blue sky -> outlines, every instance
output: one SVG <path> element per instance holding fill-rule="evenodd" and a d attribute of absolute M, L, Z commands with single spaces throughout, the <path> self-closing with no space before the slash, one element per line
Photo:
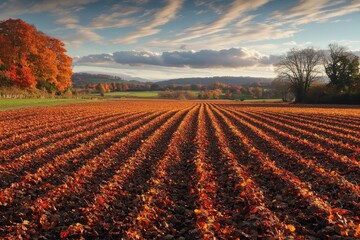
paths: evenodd
<path fill-rule="evenodd" d="M 121 1 L 103 0 L 45 0 L 41 1 L 21 0 L 0 0 L 0 15 L 3 20 L 10 18 L 19 18 L 34 25 L 40 30 L 65 42 L 69 55 L 74 58 L 74 72 L 82 71 L 101 72 L 152 80 L 182 77 L 209 76 L 241 76 L 274 77 L 273 65 L 279 56 L 294 47 L 300 48 L 310 46 L 320 49 L 325 49 L 329 43 L 336 42 L 347 47 L 356 53 L 360 52 L 360 33 L 358 26 L 360 19 L 360 0 L 190 0 L 125 0 Z"/>

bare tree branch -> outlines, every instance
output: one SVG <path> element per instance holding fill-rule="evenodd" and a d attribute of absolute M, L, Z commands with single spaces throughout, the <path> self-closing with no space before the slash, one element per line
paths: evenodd
<path fill-rule="evenodd" d="M 311 85 L 318 77 L 322 73 L 319 67 L 322 62 L 322 54 L 318 51 L 313 48 L 299 49 L 294 48 L 281 58 L 279 62 L 276 66 L 276 70 L 279 78 L 284 79 L 290 83 L 290 87 L 294 94 L 297 102 L 302 102 L 306 93 L 309 89 Z"/>

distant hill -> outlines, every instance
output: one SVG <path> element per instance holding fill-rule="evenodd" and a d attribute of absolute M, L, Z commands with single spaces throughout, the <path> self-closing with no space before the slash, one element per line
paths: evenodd
<path fill-rule="evenodd" d="M 177 84 L 181 85 L 190 84 L 194 84 L 209 85 L 215 82 L 220 82 L 226 84 L 237 84 L 244 85 L 251 84 L 259 82 L 264 83 L 269 83 L 274 80 L 272 79 L 274 78 L 264 78 L 244 77 L 229 77 L 225 76 L 221 77 L 217 77 L 199 78 L 184 78 L 174 79 L 155 82 L 159 85 L 164 85 Z"/>
<path fill-rule="evenodd" d="M 80 73 L 74 73 L 71 78 L 74 87 L 81 88 L 85 88 L 87 84 L 108 83 L 120 83 L 145 84 L 142 82 L 134 80 L 130 80 L 130 81 L 122 79 L 121 77 L 108 75 L 104 74 L 81 73 Z"/>
<path fill-rule="evenodd" d="M 249 85 L 257 83 L 261 83 L 266 85 L 270 83 L 274 79 L 270 78 L 265 78 L 243 77 L 233 77 L 221 76 L 223 77 L 193 78 L 183 78 L 167 80 L 160 81 L 154 82 L 160 86 L 165 86 L 174 84 L 181 85 L 185 85 L 200 84 L 205 86 L 218 82 L 226 84 Z M 118 76 L 113 76 L 105 74 L 93 73 L 74 73 L 71 78 L 74 87 L 79 88 L 85 88 L 88 84 L 107 83 L 123 83 L 141 85 L 147 84 L 151 84 L 151 82 L 146 82 L 135 80 L 125 80 Z"/>

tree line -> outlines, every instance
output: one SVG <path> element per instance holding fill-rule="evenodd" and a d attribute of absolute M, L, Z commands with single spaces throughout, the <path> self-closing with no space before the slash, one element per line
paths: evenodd
<path fill-rule="evenodd" d="M 196 84 L 178 84 L 160 85 L 155 83 L 145 82 L 144 83 L 127 81 L 126 83 L 104 82 L 87 84 L 85 88 L 86 93 L 98 93 L 102 96 L 106 95 L 106 93 L 115 92 L 147 91 L 159 91 L 159 98 L 178 99 L 192 99 L 196 98 L 203 99 L 229 99 L 234 100 L 268 98 L 279 98 L 280 96 L 277 89 L 270 83 L 263 83 L 259 82 L 245 85 L 233 84 L 228 84 L 217 82 L 208 85 Z M 193 94 L 198 91 L 197 97 Z"/>
<path fill-rule="evenodd" d="M 301 49 L 291 49 L 286 55 L 282 56 L 280 60 L 276 65 L 277 78 L 275 81 L 278 87 L 282 88 L 282 96 L 286 97 L 289 91 L 295 98 L 295 102 L 302 103 L 306 102 L 313 103 L 360 103 L 360 84 L 359 61 L 359 57 L 354 54 L 345 47 L 334 43 L 329 45 L 328 50 L 316 50 L 312 47 Z M 326 75 L 328 78 L 328 83 L 322 83 L 321 80 Z"/>

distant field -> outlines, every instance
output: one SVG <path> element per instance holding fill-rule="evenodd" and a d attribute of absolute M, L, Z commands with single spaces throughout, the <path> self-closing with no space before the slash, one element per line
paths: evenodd
<path fill-rule="evenodd" d="M 245 99 L 244 102 L 254 102 L 258 103 L 263 102 L 282 102 L 282 99 Z"/>
<path fill-rule="evenodd" d="M 79 99 L 55 99 L 57 98 L 52 99 L 48 99 L 44 98 L 46 99 L 0 99 L 0 111 L 5 110 L 34 107 L 52 106 L 66 104 L 79 103 L 90 102 L 95 100 Z"/>
<path fill-rule="evenodd" d="M 117 92 L 105 93 L 105 98 L 109 97 L 118 98 L 124 97 L 129 98 L 158 98 L 158 93 L 161 91 L 131 91 L 129 92 Z M 197 99 L 199 92 L 199 91 L 192 91 Z M 101 95 L 97 93 L 96 94 L 92 94 L 92 96 L 96 96 L 97 97 Z"/>
<path fill-rule="evenodd" d="M 105 97 L 122 98 L 120 97 L 135 98 L 157 98 L 158 96 L 158 91 L 136 91 L 132 92 L 117 92 L 105 93 Z M 91 94 L 94 96 L 100 96 L 100 94 Z"/>
<path fill-rule="evenodd" d="M 154 99 L 158 98 L 158 93 L 162 91 L 130 91 L 128 92 L 115 92 L 105 93 L 104 97 L 107 98 L 145 98 L 143 99 L 150 98 Z M 244 102 L 280 102 L 283 100 L 279 99 L 245 99 Z M 195 98 L 198 98 L 199 92 L 200 91 L 192 91 L 194 94 Z M 100 93 L 94 93 L 90 96 L 96 97 L 100 97 Z M 224 98 L 224 95 L 220 96 Z"/>
<path fill-rule="evenodd" d="M 0 239 L 181 239 L 268 239 L 360 239 L 359 183 L 360 169 L 360 110 L 358 106 L 344 107 L 320 105 L 300 105 L 281 103 L 247 103 L 231 101 L 167 101 L 155 100 L 138 100 L 100 101 L 91 103 L 41 108 L 33 108 L 0 112 Z"/>
<path fill-rule="evenodd" d="M 52 106 L 66 104 L 79 103 L 92 102 L 97 100 L 83 99 L 59 99 L 53 98 L 55 99 L 0 99 L 0 111 L 7 110 L 33 107 Z M 158 99 L 158 91 L 139 91 L 137 92 L 116 92 L 106 93 L 104 98 L 131 98 Z M 255 103 L 268 102 L 281 102 L 281 99 L 247 99 L 242 102 Z M 88 96 L 93 97 L 101 99 L 99 94 L 92 94 Z M 193 91 L 196 98 L 198 97 L 199 91 Z"/>

